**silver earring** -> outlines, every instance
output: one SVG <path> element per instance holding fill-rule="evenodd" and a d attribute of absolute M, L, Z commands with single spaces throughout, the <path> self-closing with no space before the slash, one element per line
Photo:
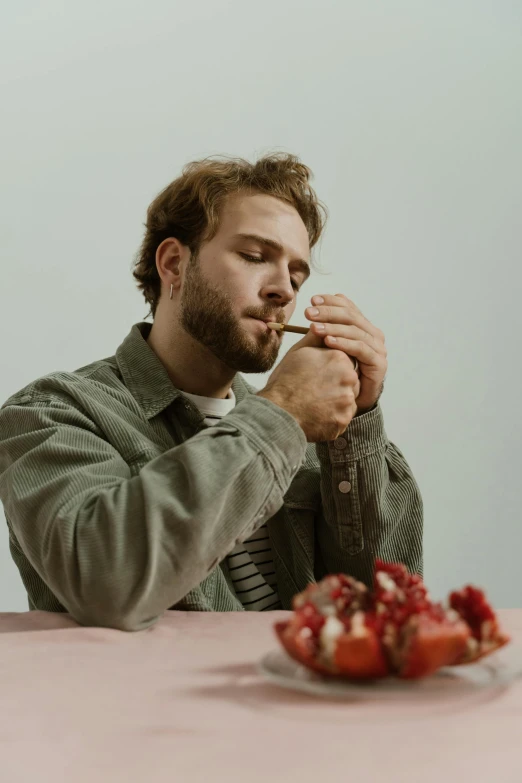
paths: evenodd
<path fill-rule="evenodd" d="M 173 284 L 170 285 L 170 290 L 169 299 L 172 299 L 173 295 Z"/>

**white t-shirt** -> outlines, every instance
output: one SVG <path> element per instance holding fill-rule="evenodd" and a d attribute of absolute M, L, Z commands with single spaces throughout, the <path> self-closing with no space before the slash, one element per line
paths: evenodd
<path fill-rule="evenodd" d="M 227 556 L 228 567 L 237 597 L 247 611 L 260 611 L 280 609 L 281 604 L 277 591 L 277 583 L 271 545 L 266 524 L 264 524 L 248 539 L 237 545 Z M 205 424 L 209 426 L 215 425 L 222 417 L 231 412 L 236 403 L 234 392 L 231 388 L 226 399 L 206 397 L 183 392 L 184 396 L 193 402 L 203 415 Z"/>

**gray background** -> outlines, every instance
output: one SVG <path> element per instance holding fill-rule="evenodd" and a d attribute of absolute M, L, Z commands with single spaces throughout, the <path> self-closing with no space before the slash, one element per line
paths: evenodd
<path fill-rule="evenodd" d="M 274 149 L 296 152 L 316 172 L 315 186 L 330 210 L 330 224 L 317 256 L 324 274 L 315 274 L 304 288 L 294 321 L 304 323 L 302 311 L 313 293 L 344 291 L 387 336 L 390 366 L 383 404 L 388 435 L 406 454 L 422 489 L 426 512 L 426 579 L 437 597 L 469 579 L 484 585 L 499 606 L 522 606 L 520 511 L 520 282 L 522 139 L 522 3 L 512 1 L 331 1 L 197 2 L 22 2 L 4 5 L 1 38 L 1 275 L 2 353 L 0 391 L 1 400 L 36 377 L 56 369 L 71 369 L 112 353 L 131 327 L 147 312 L 129 274 L 148 202 L 189 160 L 217 153 L 250 157 Z M 25 610 L 26 598 L 9 553 L 5 526 L 0 539 L 0 610 Z"/>

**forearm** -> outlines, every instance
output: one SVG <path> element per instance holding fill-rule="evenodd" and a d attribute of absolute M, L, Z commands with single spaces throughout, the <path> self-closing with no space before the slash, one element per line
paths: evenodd
<path fill-rule="evenodd" d="M 32 564 L 63 605 L 81 623 L 133 629 L 144 627 L 198 585 L 239 540 L 243 540 L 277 510 L 307 447 L 304 437 L 292 418 L 265 400 L 243 402 L 216 427 L 210 428 L 150 461 L 138 475 L 131 477 L 129 467 L 111 447 L 87 431 L 80 447 L 77 434 L 80 413 L 69 410 L 38 411 L 28 408 L 3 412 L 3 432 L 18 430 L 22 415 L 27 433 L 8 439 L 11 455 L 23 453 L 1 474 L 0 491 L 10 523 Z"/>
<path fill-rule="evenodd" d="M 340 439 L 334 442 L 318 444 L 317 451 L 321 467 L 322 518 L 317 526 L 317 536 L 321 555 L 326 571 L 344 571 L 367 583 L 372 579 L 374 558 L 405 563 L 411 571 L 422 573 L 423 504 L 419 489 L 407 462 L 398 448 L 388 440 L 384 428 L 381 408 L 375 409 L 354 419 Z"/>

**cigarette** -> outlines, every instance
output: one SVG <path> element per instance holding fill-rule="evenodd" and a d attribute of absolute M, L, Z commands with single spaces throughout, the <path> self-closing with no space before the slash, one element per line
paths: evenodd
<path fill-rule="evenodd" d="M 270 328 L 276 331 L 283 332 L 287 332 L 301 334 L 306 334 L 309 332 L 309 328 L 305 327 L 293 326 L 286 324 L 272 322 L 268 322 L 267 325 Z"/>

